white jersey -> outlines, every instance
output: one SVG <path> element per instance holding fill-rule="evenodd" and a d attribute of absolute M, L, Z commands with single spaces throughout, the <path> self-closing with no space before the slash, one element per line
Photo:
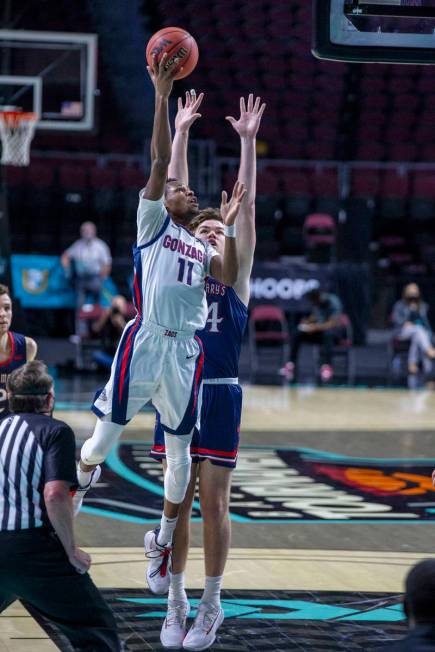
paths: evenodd
<path fill-rule="evenodd" d="M 136 307 L 143 320 L 150 322 L 174 331 L 194 331 L 202 329 L 205 325 L 208 312 L 205 290 L 205 278 L 210 272 L 210 260 L 217 252 L 211 245 L 196 238 L 184 227 L 173 222 L 166 210 L 162 199 L 154 201 L 143 198 L 141 192 L 137 215 L 137 240 L 134 250 L 134 259 L 135 273 L 133 294 Z"/>

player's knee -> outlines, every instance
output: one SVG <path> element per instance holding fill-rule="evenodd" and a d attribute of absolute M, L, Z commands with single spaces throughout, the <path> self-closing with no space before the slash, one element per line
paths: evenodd
<path fill-rule="evenodd" d="M 188 488 L 190 477 L 191 461 L 190 454 L 182 454 L 182 455 L 170 457 L 167 456 L 167 468 L 164 481 L 165 491 L 165 496 L 171 503 L 180 504 L 183 502 Z"/>
<path fill-rule="evenodd" d="M 84 463 L 88 465 L 94 465 L 102 463 L 106 458 L 117 441 L 123 429 L 123 426 L 109 422 L 98 420 L 92 437 L 85 441 L 81 450 L 81 458 Z"/>
<path fill-rule="evenodd" d="M 93 441 L 93 436 L 83 444 L 81 451 L 81 460 L 87 465 L 94 465 L 102 463 L 106 457 L 106 451 L 102 449 L 101 445 L 96 445 L 96 441 Z"/>
<path fill-rule="evenodd" d="M 218 491 L 209 492 L 201 497 L 201 490 L 200 493 L 200 502 L 201 512 L 204 522 L 213 521 L 221 521 L 228 517 L 229 509 L 229 497 L 227 491 L 223 492 Z"/>
<path fill-rule="evenodd" d="M 189 482 L 190 474 L 190 459 L 181 459 L 168 464 L 164 482 L 165 490 L 165 496 L 171 503 L 180 504 L 184 501 Z"/>
<path fill-rule="evenodd" d="M 191 435 L 165 435 L 166 459 L 167 466 L 164 483 L 165 489 L 165 497 L 171 502 L 175 504 L 181 504 L 185 497 L 188 487 L 190 479 L 191 463 L 190 447 Z"/>

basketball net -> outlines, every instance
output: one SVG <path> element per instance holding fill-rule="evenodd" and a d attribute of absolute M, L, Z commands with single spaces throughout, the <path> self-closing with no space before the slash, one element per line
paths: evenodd
<path fill-rule="evenodd" d="M 19 166 L 27 166 L 30 162 L 30 146 L 38 119 L 37 114 L 18 110 L 5 110 L 0 108 L 0 137 L 2 145 L 2 149 L 1 164 Z"/>

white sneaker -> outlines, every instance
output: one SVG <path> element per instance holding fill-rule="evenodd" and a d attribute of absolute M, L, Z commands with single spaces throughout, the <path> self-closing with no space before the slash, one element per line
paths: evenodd
<path fill-rule="evenodd" d="M 220 606 L 210 605 L 206 603 L 200 603 L 197 615 L 192 625 L 183 642 L 183 649 L 198 651 L 204 650 L 212 646 L 216 638 L 216 633 L 224 619 L 224 611 Z"/>
<path fill-rule="evenodd" d="M 85 495 L 90 488 L 95 486 L 100 478 L 101 472 L 101 466 L 97 465 L 92 471 L 90 480 L 88 484 L 84 486 L 79 485 L 72 497 L 73 507 L 73 511 L 75 517 L 78 514 L 81 508 L 83 501 Z"/>
<path fill-rule="evenodd" d="M 181 649 L 187 631 L 186 626 L 187 617 L 190 611 L 190 604 L 186 601 L 174 600 L 168 602 L 167 614 L 162 627 L 160 637 L 161 642 L 164 648 L 171 649 Z"/>
<path fill-rule="evenodd" d="M 155 594 L 160 595 L 168 593 L 170 584 L 171 570 L 171 561 L 172 549 L 171 545 L 162 546 L 156 542 L 160 528 L 156 528 L 155 530 L 149 531 L 145 534 L 144 540 L 145 556 L 149 559 L 146 574 L 147 581 L 150 591 Z"/>

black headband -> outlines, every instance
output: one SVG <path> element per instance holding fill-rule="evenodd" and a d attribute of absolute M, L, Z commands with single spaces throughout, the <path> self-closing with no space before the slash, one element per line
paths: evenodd
<path fill-rule="evenodd" d="M 35 390 L 24 391 L 20 391 L 19 393 L 10 392 L 12 396 L 12 397 L 16 398 L 16 397 L 37 396 L 45 396 L 49 394 L 51 390 L 44 392 L 40 391 L 35 389 Z"/>

